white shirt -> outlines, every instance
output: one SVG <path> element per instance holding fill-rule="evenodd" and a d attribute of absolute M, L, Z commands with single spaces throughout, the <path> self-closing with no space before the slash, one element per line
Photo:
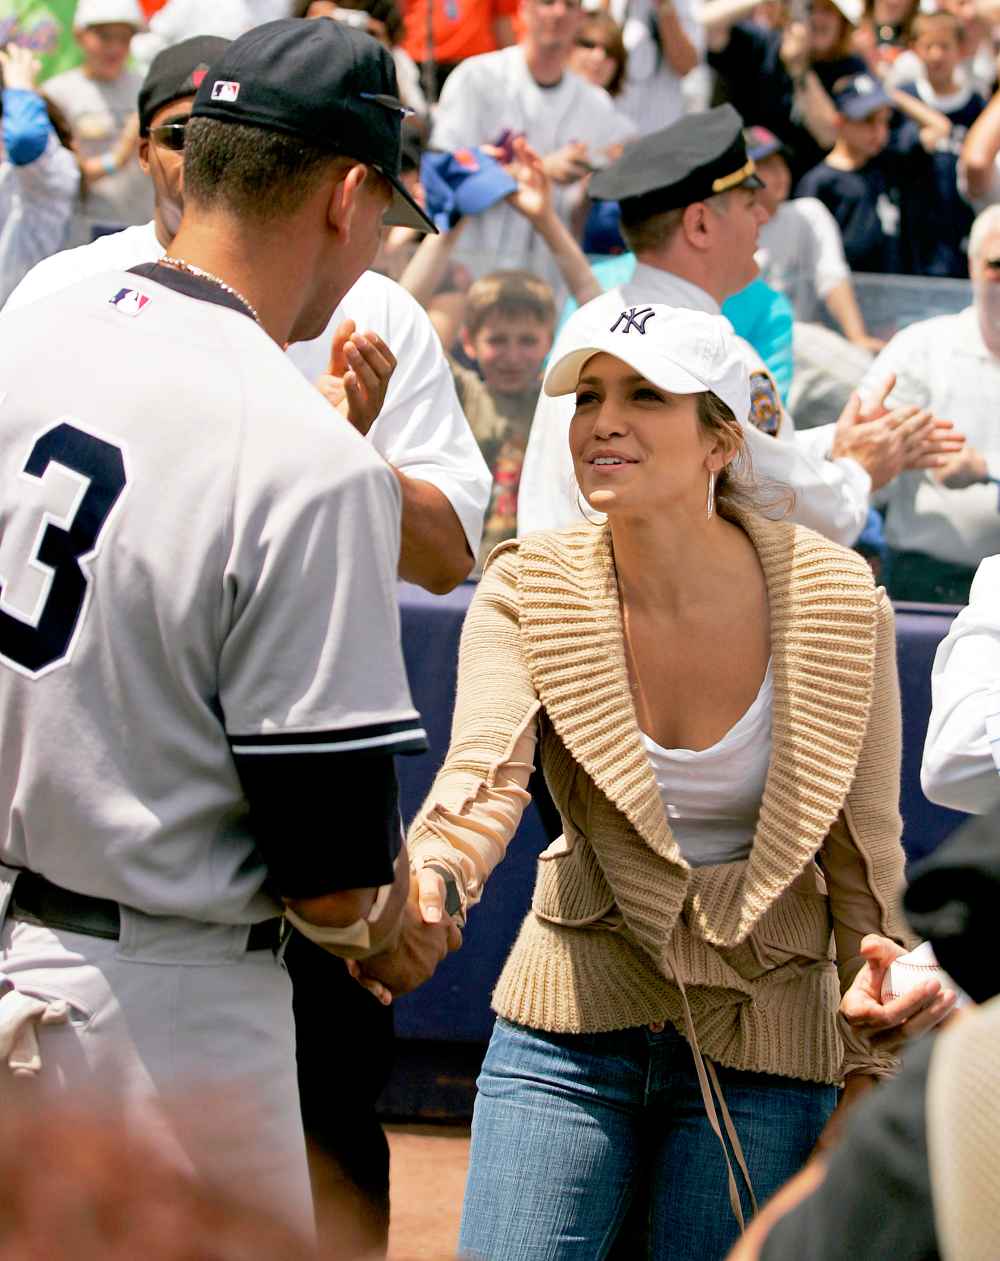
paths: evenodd
<path fill-rule="evenodd" d="M 982 560 L 971 588 L 968 606 L 959 614 L 936 652 L 931 681 L 932 705 L 921 771 L 921 784 L 926 797 L 938 804 L 974 814 L 984 814 L 1000 804 L 1000 555 Z"/>
<path fill-rule="evenodd" d="M 757 260 L 764 280 L 787 297 L 792 304 L 797 321 L 814 322 L 822 317 L 821 303 L 833 289 L 851 275 L 845 256 L 839 225 L 825 205 L 816 198 L 803 197 L 782 203 L 773 217 L 760 228 Z"/>
<path fill-rule="evenodd" d="M 747 423 L 744 430 L 756 477 L 789 486 L 797 493 L 791 519 L 848 546 L 857 539 L 867 518 L 870 478 L 853 459 L 827 460 L 833 426 L 823 426 L 797 434 L 791 417 L 784 411 L 777 438 L 763 433 Z M 574 396 L 550 397 L 541 393 L 524 460 L 518 499 L 518 530 L 521 535 L 537 530 L 559 528 L 579 522 L 582 516 L 567 435 L 574 410 Z M 719 314 L 719 304 L 702 289 L 668 272 L 639 263 L 632 280 L 592 301 L 605 307 L 610 326 L 623 308 L 658 303 Z M 766 371 L 762 360 L 749 344 L 740 340 L 751 372 Z"/>
<path fill-rule="evenodd" d="M 873 392 L 892 371 L 898 376 L 890 404 L 914 403 L 952 421 L 971 446 L 985 457 L 990 477 L 1000 477 L 1000 358 L 990 352 L 983 342 L 974 305 L 958 314 L 923 320 L 897 333 L 875 360 L 860 384 L 862 395 Z M 878 493 L 876 501 L 886 509 L 885 539 L 893 549 L 922 552 L 947 562 L 974 568 L 984 557 L 1000 552 L 1000 487 L 992 483 L 951 490 L 937 482 L 928 471 L 906 471 Z"/>
<path fill-rule="evenodd" d="M 773 690 L 771 661 L 757 696 L 738 722 L 714 745 L 704 750 L 666 749 L 641 732 L 670 828 L 684 857 L 692 867 L 743 860 L 749 855 L 757 825 L 771 753 L 771 733 Z"/>
<path fill-rule="evenodd" d="M 557 85 L 542 88 L 530 74 L 522 46 L 514 45 L 498 51 L 469 58 L 458 65 L 445 83 L 436 111 L 432 140 L 433 148 L 450 151 L 496 141 L 505 129 L 524 134 L 534 149 L 544 156 L 576 140 L 587 144 L 590 158 L 597 159 L 605 150 L 635 134 L 635 125 L 618 112 L 608 94 L 567 69 Z M 522 268 L 547 281 L 559 295 L 565 287 L 551 252 L 526 219 L 504 203 L 469 219 L 454 254 L 477 277 L 499 268 Z M 553 186 L 555 209 L 567 223 L 576 191 L 574 186 Z"/>
<path fill-rule="evenodd" d="M 379 334 L 397 357 L 398 364 L 389 385 L 382 410 L 367 437 L 382 457 L 406 475 L 433 484 L 446 496 L 459 518 L 473 555 L 477 555 L 493 480 L 457 399 L 452 376 L 433 327 L 420 305 L 396 283 L 374 272 L 366 272 L 346 295 L 321 338 L 289 348 L 289 357 L 311 381 L 326 370 L 333 332 L 344 320 L 353 319 L 360 331 L 371 329 Z M 10 298 L 4 311 L 19 309 L 86 276 L 109 270 L 123 270 L 161 258 L 164 252 L 151 222 L 99 240 L 88 246 L 53 256 L 33 269 Z"/>
<path fill-rule="evenodd" d="M 0 725 L 5 733 L 0 783 L 0 862 L 42 873 L 55 883 L 146 912 L 226 924 L 251 922 L 277 913 L 255 837 L 260 826 L 274 843 L 314 846 L 309 829 L 327 807 L 330 769 L 361 747 L 398 751 L 424 744 L 405 678 L 397 601 L 401 495 L 397 477 L 350 425 L 330 425 L 329 408 L 259 325 L 245 314 L 124 272 L 102 273 L 0 320 L 0 574 Z M 246 802 L 264 807 L 251 831 Z"/>
<path fill-rule="evenodd" d="M 641 136 L 669 125 L 685 113 L 681 79 L 671 68 L 662 54 L 659 43 L 657 9 L 654 0 L 611 0 L 608 11 L 622 29 L 623 42 L 629 55 L 624 88 L 615 101 L 617 107 L 635 123 Z M 691 0 L 680 0 L 674 6 L 680 25 L 699 53 L 703 54 L 705 43 L 704 28 L 695 16 Z M 595 9 L 600 7 L 597 0 L 592 0 L 584 8 Z"/>
<path fill-rule="evenodd" d="M 23 278 L 39 261 L 48 257 L 65 245 L 80 186 L 80 170 L 74 155 L 62 145 L 55 134 L 50 134 L 45 151 L 34 161 L 25 165 L 15 165 L 5 160 L 0 163 L 0 307 Z"/>

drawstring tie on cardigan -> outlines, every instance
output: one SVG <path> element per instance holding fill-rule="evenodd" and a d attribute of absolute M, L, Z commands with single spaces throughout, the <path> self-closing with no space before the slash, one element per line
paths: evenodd
<path fill-rule="evenodd" d="M 757 1213 L 758 1207 L 744 1154 L 721 1089 L 714 1064 L 703 1056 L 699 1045 L 683 979 L 669 946 L 665 956 L 681 998 L 686 1036 L 691 1048 L 704 1106 L 709 1123 L 721 1146 L 726 1164 L 730 1205 L 742 1232 L 746 1229 L 737 1183 L 723 1132 L 724 1127 L 747 1188 L 753 1215 Z M 713 1089 L 722 1117 L 721 1126 L 713 1096 Z"/>

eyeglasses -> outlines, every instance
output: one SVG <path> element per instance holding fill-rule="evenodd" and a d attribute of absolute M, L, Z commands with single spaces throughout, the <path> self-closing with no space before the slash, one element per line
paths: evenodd
<path fill-rule="evenodd" d="M 159 146 L 175 152 L 182 152 L 185 144 L 186 123 L 170 123 L 159 126 L 150 129 L 149 134 L 154 143 Z"/>
<path fill-rule="evenodd" d="M 576 46 L 588 50 L 600 49 L 606 56 L 612 56 L 610 49 L 598 41 L 581 36 L 578 36 L 575 41 Z"/>

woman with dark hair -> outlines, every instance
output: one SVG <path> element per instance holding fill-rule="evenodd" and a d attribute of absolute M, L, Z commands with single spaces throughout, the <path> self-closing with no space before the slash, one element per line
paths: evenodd
<path fill-rule="evenodd" d="M 618 97 L 623 89 L 628 69 L 628 54 L 623 41 L 621 29 L 612 17 L 603 12 L 586 12 L 581 21 L 569 61 L 569 68 L 595 85 L 604 89 L 613 97 Z"/>

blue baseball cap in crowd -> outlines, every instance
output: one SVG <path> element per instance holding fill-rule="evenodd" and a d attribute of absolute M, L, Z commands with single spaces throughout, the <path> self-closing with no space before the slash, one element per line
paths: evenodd
<path fill-rule="evenodd" d="M 427 212 L 437 228 L 446 231 L 462 216 L 482 213 L 518 189 L 517 183 L 497 161 L 478 148 L 460 149 L 452 153 L 428 151 L 423 154 L 421 162 L 421 179 Z"/>
<path fill-rule="evenodd" d="M 893 102 L 877 80 L 870 75 L 861 73 L 838 80 L 833 86 L 832 96 L 837 111 L 846 118 L 854 121 L 863 120 L 879 109 L 892 106 Z"/>

